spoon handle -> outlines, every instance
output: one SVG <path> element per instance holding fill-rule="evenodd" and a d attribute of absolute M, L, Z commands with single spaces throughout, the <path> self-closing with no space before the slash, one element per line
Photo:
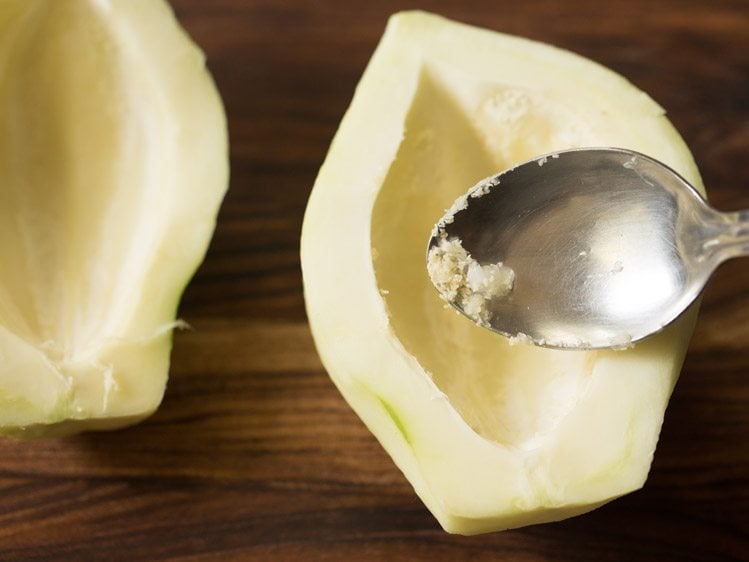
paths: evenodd
<path fill-rule="evenodd" d="M 705 242 L 703 248 L 716 256 L 719 263 L 735 257 L 749 256 L 749 209 L 740 211 L 727 213 L 719 213 L 722 225 L 720 234 L 710 239 Z"/>

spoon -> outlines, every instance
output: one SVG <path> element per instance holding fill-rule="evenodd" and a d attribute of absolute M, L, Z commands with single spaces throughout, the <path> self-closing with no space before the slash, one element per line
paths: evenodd
<path fill-rule="evenodd" d="M 687 181 L 663 164 L 643 154 L 619 148 L 588 148 L 563 151 L 536 158 L 478 183 L 454 205 L 436 225 L 429 240 L 427 265 L 431 279 L 445 300 L 479 324 L 512 338 L 547 347 L 588 349 L 626 347 L 660 330 L 673 321 L 697 298 L 715 269 L 728 258 L 749 255 L 749 210 L 724 214 L 712 208 Z"/>

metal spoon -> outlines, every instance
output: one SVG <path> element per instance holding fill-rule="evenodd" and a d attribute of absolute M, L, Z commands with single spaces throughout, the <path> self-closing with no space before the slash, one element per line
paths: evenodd
<path fill-rule="evenodd" d="M 698 296 L 717 266 L 729 258 L 749 255 L 749 210 L 723 214 L 708 206 L 694 187 L 667 166 L 643 154 L 617 148 L 573 149 L 543 156 L 482 181 L 459 200 L 434 228 L 428 247 L 430 275 L 453 306 L 465 313 L 466 305 L 434 275 L 445 253 L 437 250 L 448 241 L 459 240 L 470 257 L 481 265 L 501 263 L 515 272 L 511 290 L 482 293 L 483 316 L 469 310 L 473 320 L 507 336 L 547 347 L 584 349 L 627 346 L 657 332 L 677 318 Z M 453 275 L 468 275 L 469 266 L 453 262 Z"/>

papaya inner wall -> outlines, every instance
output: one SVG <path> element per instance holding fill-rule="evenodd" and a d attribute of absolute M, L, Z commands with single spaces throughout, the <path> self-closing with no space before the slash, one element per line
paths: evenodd
<path fill-rule="evenodd" d="M 158 104 L 145 77 L 132 71 L 131 53 L 118 42 L 112 23 L 89 2 L 38 2 L 0 32 L 0 98 L 3 108 L 0 118 L 0 258 L 4 271 L 0 284 L 0 322 L 26 341 L 43 349 L 53 360 L 77 357 L 118 331 L 114 324 L 126 318 L 137 295 L 132 294 L 144 274 L 159 222 L 153 218 L 159 207 L 159 161 L 165 156 L 160 153 Z"/>
<path fill-rule="evenodd" d="M 431 284 L 425 266 L 426 243 L 434 225 L 455 199 L 480 179 L 541 153 L 595 142 L 594 132 L 580 125 L 579 115 L 543 94 L 500 84 L 468 82 L 465 76 L 433 67 L 425 67 L 420 74 L 418 87 L 406 121 L 403 141 L 375 203 L 372 220 L 373 261 L 378 284 L 388 309 L 391 328 L 410 354 L 414 355 L 463 418 L 480 435 L 503 444 L 528 449 L 556 427 L 580 397 L 592 371 L 596 353 L 560 351 L 519 345 L 511 347 L 504 338 L 480 328 L 445 305 Z"/>

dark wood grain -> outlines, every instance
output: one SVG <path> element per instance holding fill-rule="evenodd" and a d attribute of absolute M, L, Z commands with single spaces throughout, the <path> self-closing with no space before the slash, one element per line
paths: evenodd
<path fill-rule="evenodd" d="M 647 487 L 587 515 L 563 522 L 469 538 L 444 534 L 378 444 L 339 396 L 319 363 L 305 321 L 297 244 L 305 203 L 318 168 L 359 77 L 385 25 L 387 15 L 405 6 L 393 1 L 369 2 L 293 0 L 172 0 L 178 16 L 205 52 L 227 106 L 232 144 L 232 181 L 210 252 L 184 298 L 180 313 L 194 328 L 176 335 L 171 381 L 161 410 L 144 424 L 123 431 L 28 443 L 0 442 L 0 560 L 183 561 L 286 560 L 530 561 L 749 560 L 749 271 L 746 259 L 724 265 L 708 288 L 697 331 L 670 406 Z M 461 1 L 425 0 L 419 6 L 457 19 L 571 48 L 624 74 L 663 105 L 693 150 L 716 207 L 726 210 L 749 207 L 749 5 L 745 0 L 638 0 L 604 3 L 592 0 Z"/>

